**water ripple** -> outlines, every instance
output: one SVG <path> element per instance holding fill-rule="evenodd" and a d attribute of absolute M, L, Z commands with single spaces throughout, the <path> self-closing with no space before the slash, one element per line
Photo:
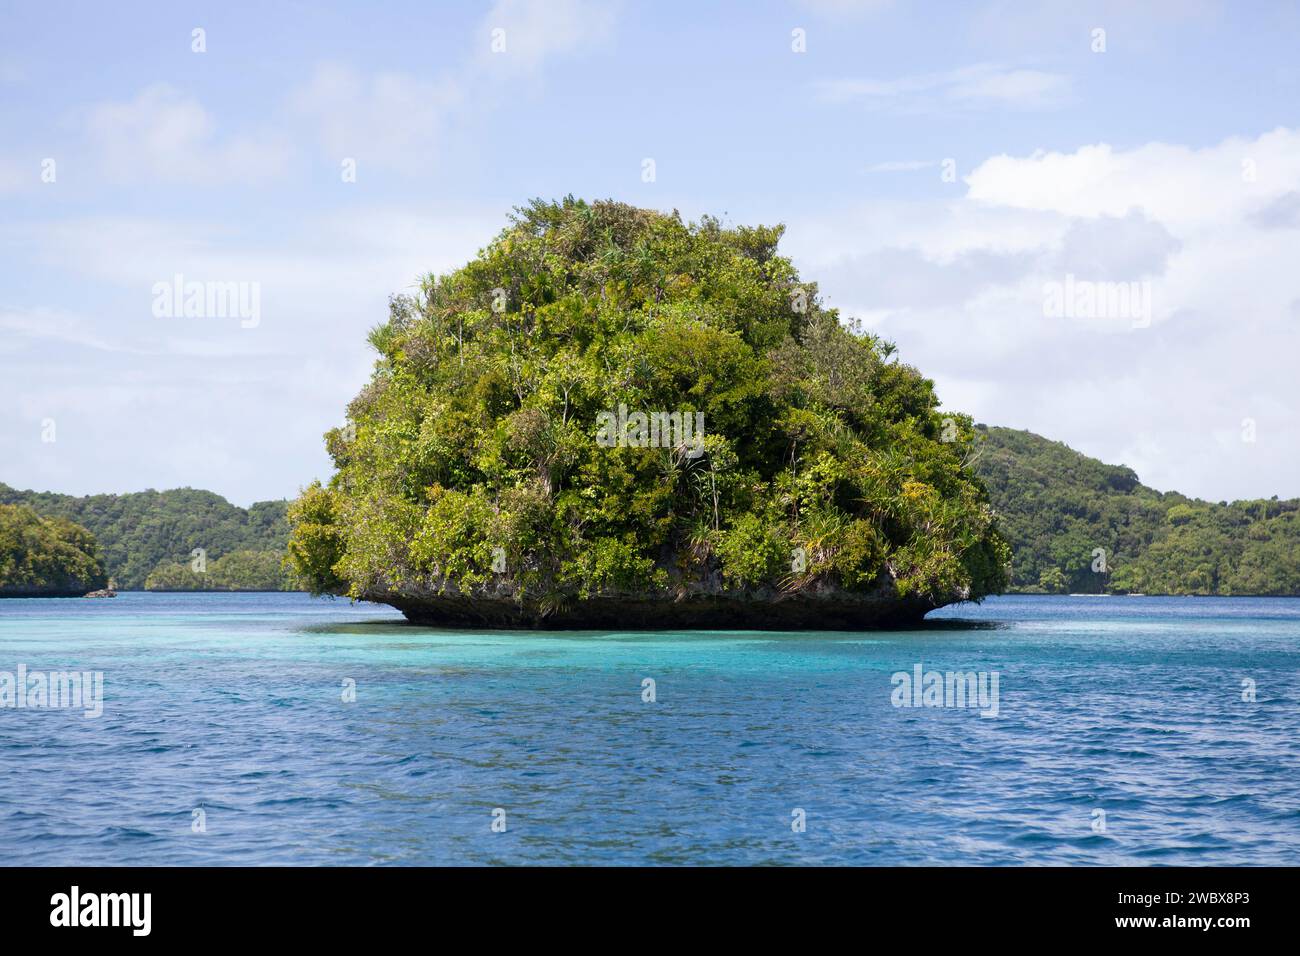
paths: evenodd
<path fill-rule="evenodd" d="M 14 864 L 579 864 L 1300 864 L 1300 600 L 1003 598 L 943 612 L 927 627 L 878 634 L 596 634 L 462 633 L 404 627 L 389 609 L 281 595 L 125 595 L 111 602 L 0 601 L 0 668 L 104 670 L 104 716 L 88 720 L 78 711 L 0 709 L 0 851 Z M 999 716 L 988 720 L 971 708 L 894 708 L 890 675 L 919 665 L 941 671 L 999 671 Z M 1243 677 L 1254 681 L 1256 701 L 1243 700 Z M 655 701 L 641 698 L 646 677 L 655 679 Z M 505 811 L 506 831 L 492 830 L 496 808 Z"/>

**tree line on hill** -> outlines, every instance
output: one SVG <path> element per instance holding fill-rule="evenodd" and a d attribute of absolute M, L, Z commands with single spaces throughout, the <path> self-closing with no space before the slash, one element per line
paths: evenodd
<path fill-rule="evenodd" d="M 294 578 L 282 563 L 288 531 L 285 501 L 261 501 L 244 510 L 214 493 L 190 488 L 122 494 L 101 494 L 82 497 L 18 490 L 0 483 L 0 504 L 24 506 L 41 515 L 77 524 L 97 542 L 103 569 L 112 586 L 125 590 L 294 590 Z M 196 562 L 194 551 L 201 549 L 204 561 Z"/>
<path fill-rule="evenodd" d="M 979 453 L 974 465 L 998 513 L 998 525 L 1012 546 L 1010 590 L 1034 593 L 1123 593 L 1223 595 L 1300 595 L 1300 501 L 1271 499 L 1213 503 L 1148 488 L 1127 467 L 1108 465 L 1030 432 L 978 425 Z M 80 497 L 17 490 L 0 483 L 0 515 L 0 595 L 84 592 L 110 583 L 124 590 L 295 590 L 301 587 L 282 564 L 288 535 L 285 501 L 259 502 L 244 510 L 211 492 L 189 489 Z M 205 549 L 206 570 L 195 572 L 193 550 Z"/>
<path fill-rule="evenodd" d="M 1011 588 L 1020 591 L 1054 593 L 1132 593 L 1206 595 L 1300 595 L 1300 501 L 1269 499 L 1213 503 L 1146 487 L 1131 469 L 1106 464 L 1030 432 L 979 425 L 983 439 L 975 466 L 998 513 L 999 527 L 1013 545 Z"/>

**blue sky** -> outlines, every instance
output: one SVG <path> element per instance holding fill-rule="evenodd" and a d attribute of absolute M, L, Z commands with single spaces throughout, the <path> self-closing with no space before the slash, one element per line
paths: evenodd
<path fill-rule="evenodd" d="M 899 344 L 904 358 L 935 378 L 945 404 L 990 423 L 1029 428 L 1108 461 L 1132 465 L 1148 483 L 1213 499 L 1300 494 L 1300 412 L 1294 364 L 1300 342 L 1300 71 L 1295 58 L 1300 12 L 1295 3 L 916 3 L 846 0 L 706 4 L 517 0 L 461 4 L 5 3 L 0 8 L 0 482 L 76 494 L 186 485 L 213 489 L 240 503 L 289 495 L 330 468 L 320 439 L 370 372 L 365 330 L 383 318 L 387 296 L 466 261 L 501 228 L 511 207 L 535 196 L 607 197 L 734 222 L 786 222 L 785 250 L 833 303 Z M 1066 278 L 1150 284 L 1151 313 L 1143 323 L 1046 315 L 1043 289 Z M 156 316 L 153 286 L 178 274 L 195 281 L 257 284 L 259 318 Z"/>

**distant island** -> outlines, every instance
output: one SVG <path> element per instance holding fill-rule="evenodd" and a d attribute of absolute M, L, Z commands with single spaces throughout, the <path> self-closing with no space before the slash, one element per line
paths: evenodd
<path fill-rule="evenodd" d="M 97 545 L 93 537 L 85 528 L 59 517 L 43 517 L 30 508 L 0 504 L 0 597 L 56 597 L 79 596 L 105 587 L 106 577 L 97 555 Z"/>
<path fill-rule="evenodd" d="M 1133 593 L 1180 595 L 1300 596 L 1300 501 L 1274 498 L 1212 503 L 1145 487 L 1131 469 L 1102 463 L 1056 442 L 1025 431 L 977 426 L 982 439 L 974 465 L 998 513 L 998 527 L 1013 544 L 1010 590 L 1034 593 Z"/>
<path fill-rule="evenodd" d="M 105 582 L 94 584 L 100 578 L 89 578 L 83 594 L 109 584 L 118 590 L 231 591 L 295 590 L 301 587 L 284 563 L 287 529 L 285 501 L 259 502 L 244 510 L 211 492 L 191 489 L 77 496 L 18 490 L 0 483 L 0 505 L 15 506 L 79 529 L 81 542 L 103 571 Z M 15 593 L 23 578 L 18 569 L 33 558 L 12 558 L 0 567 L 0 596 Z M 69 555 L 63 555 L 68 575 L 80 573 Z M 74 587 L 59 593 L 63 597 L 78 589 Z"/>

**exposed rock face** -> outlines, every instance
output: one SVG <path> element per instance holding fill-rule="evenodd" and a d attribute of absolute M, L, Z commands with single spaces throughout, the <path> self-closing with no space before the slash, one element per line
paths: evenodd
<path fill-rule="evenodd" d="M 471 601 L 457 598 L 414 603 L 409 600 L 391 599 L 384 601 L 400 609 L 411 623 L 426 626 L 460 626 L 549 629 L 616 629 L 657 630 L 666 629 L 809 630 L 857 630 L 901 627 L 918 623 L 933 606 L 924 602 L 902 603 L 895 599 L 883 599 L 876 602 L 836 603 L 812 601 L 797 597 L 778 604 L 747 603 L 729 599 L 689 599 L 678 603 L 628 599 L 584 603 L 544 616 L 538 608 L 505 602 Z"/>
<path fill-rule="evenodd" d="M 942 605 L 967 599 L 967 595 L 955 595 L 946 603 L 927 598 L 901 598 L 889 587 L 867 595 L 834 589 L 785 594 L 776 591 L 692 593 L 675 600 L 651 594 L 613 594 L 572 601 L 560 607 L 547 607 L 540 601 L 518 602 L 513 596 L 422 592 L 410 588 L 366 595 L 365 599 L 388 604 L 400 610 L 411 623 L 425 626 L 486 627 L 543 629 L 619 629 L 652 630 L 674 629 L 803 630 L 857 630 L 901 627 L 916 624 L 930 611 Z"/>

